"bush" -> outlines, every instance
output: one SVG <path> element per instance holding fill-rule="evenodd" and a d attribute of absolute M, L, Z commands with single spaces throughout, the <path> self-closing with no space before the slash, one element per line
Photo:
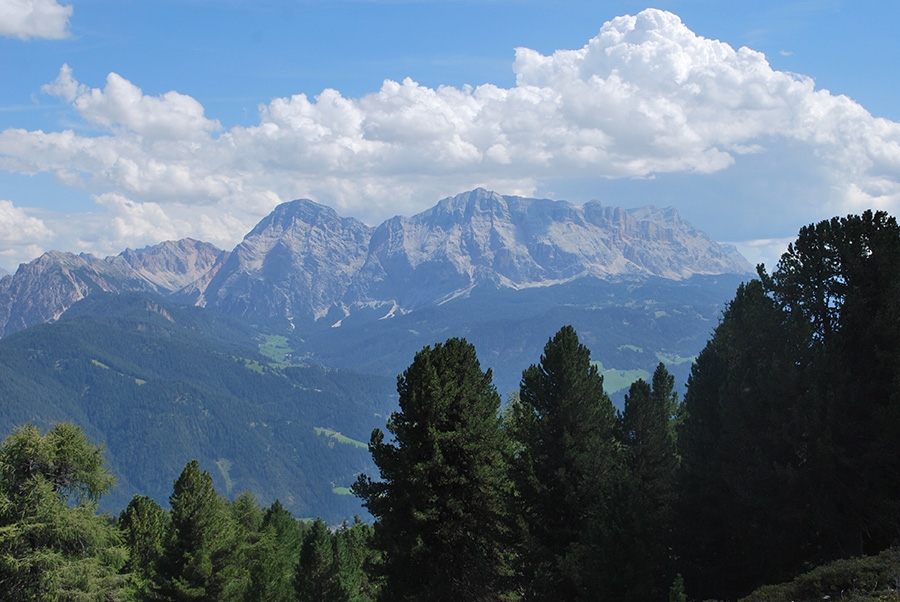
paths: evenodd
<path fill-rule="evenodd" d="M 848 602 L 900 602 L 900 548 L 891 548 L 876 556 L 839 560 L 812 570 L 785 584 L 763 586 L 744 598 L 740 602 L 807 602 L 826 600 L 840 600 Z"/>

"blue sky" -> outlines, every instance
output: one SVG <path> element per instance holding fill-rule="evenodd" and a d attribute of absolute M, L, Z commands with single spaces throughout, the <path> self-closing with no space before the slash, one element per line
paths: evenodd
<path fill-rule="evenodd" d="M 671 205 L 716 240 L 735 243 L 753 261 L 771 263 L 803 224 L 872 207 L 896 212 L 900 203 L 900 41 L 893 30 L 900 16 L 900 3 L 821 1 L 792 2 L 685 0 L 648 4 L 628 1 L 263 1 L 0 0 L 0 266 L 10 270 L 49 249 L 108 254 L 189 235 L 229 248 L 279 202 L 306 196 L 372 224 L 396 214 L 411 215 L 448 196 L 482 185 L 498 192 L 622 206 Z"/>

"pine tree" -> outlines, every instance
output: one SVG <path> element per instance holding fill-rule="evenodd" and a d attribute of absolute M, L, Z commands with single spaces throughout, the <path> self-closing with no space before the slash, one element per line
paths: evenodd
<path fill-rule="evenodd" d="M 207 471 L 201 472 L 197 460 L 192 460 L 185 468 L 175 483 L 173 493 L 170 497 L 171 518 L 163 554 L 157 564 L 155 590 L 164 599 L 176 601 L 223 602 L 241 599 L 243 582 L 235 555 L 237 541 L 234 525 L 228 511 L 227 503 L 214 490 L 211 477 Z"/>
<path fill-rule="evenodd" d="M 130 553 L 127 570 L 131 572 L 145 594 L 147 594 L 150 583 L 153 579 L 155 566 L 162 553 L 165 534 L 167 526 L 167 519 L 160 505 L 154 500 L 146 496 L 135 495 L 120 515 L 119 526 Z"/>
<path fill-rule="evenodd" d="M 900 440 L 896 435 L 900 411 L 900 225 L 884 212 L 866 213 L 828 220 L 804 227 L 769 276 L 760 265 L 759 278 L 741 286 L 693 368 L 685 401 L 685 422 L 678 441 L 683 463 L 679 475 L 683 537 L 680 547 L 688 590 L 702 596 L 737 596 L 760 584 L 790 577 L 806 563 L 881 550 L 900 534 Z"/>
<path fill-rule="evenodd" d="M 624 585 L 622 600 L 636 600 L 663 599 L 674 578 L 671 563 L 671 550 L 675 519 L 675 471 L 678 465 L 676 429 L 681 407 L 674 389 L 674 379 L 660 362 L 652 376 L 652 386 L 641 379 L 632 384 L 625 398 L 624 408 L 619 420 L 619 438 L 622 443 L 627 472 L 618 512 L 618 531 L 622 537 L 618 544 L 619 575 Z"/>
<path fill-rule="evenodd" d="M 484 601 L 501 599 L 506 590 L 509 571 L 508 530 L 505 523 L 504 500 L 507 485 L 505 461 L 509 441 L 500 427 L 500 399 L 492 383 L 490 370 L 482 372 L 473 346 L 460 339 L 448 339 L 446 343 L 424 348 L 398 380 L 400 411 L 392 415 L 387 427 L 395 439 L 389 444 L 379 428 L 373 432 L 369 448 L 383 480 L 376 482 L 362 475 L 353 487 L 375 518 L 375 544 L 384 554 L 384 583 L 381 600 Z"/>
<path fill-rule="evenodd" d="M 537 600 L 598 600 L 611 598 L 609 571 L 613 553 L 609 547 L 613 500 L 622 476 L 620 449 L 615 437 L 616 419 L 614 407 L 603 389 L 603 378 L 591 362 L 589 350 L 579 342 L 575 329 L 565 325 L 546 345 L 539 365 L 533 365 L 524 371 L 518 401 L 510 410 L 510 429 L 516 442 L 512 473 L 525 530 L 524 569 L 528 597 Z"/>
<path fill-rule="evenodd" d="M 250 582 L 246 598 L 247 602 L 296 602 L 296 593 L 293 585 L 297 562 L 303 540 L 303 530 L 298 520 L 277 500 L 264 512 L 259 540 L 251 553 Z"/>
<path fill-rule="evenodd" d="M 827 436 L 822 409 L 807 384 L 812 351 L 806 339 L 806 326 L 782 312 L 764 292 L 761 283 L 756 280 L 740 286 L 712 337 L 693 366 L 684 403 L 685 417 L 678 441 L 682 460 L 679 476 L 679 550 L 687 591 L 703 597 L 739 597 L 759 584 L 789 578 L 821 543 L 818 526 L 825 511 L 814 476 L 824 457 L 820 436 Z"/>
<path fill-rule="evenodd" d="M 317 519 L 306 533 L 300 550 L 299 559 L 295 572 L 294 585 L 298 602 L 347 602 L 347 596 L 341 589 L 337 576 L 337 568 L 335 560 L 335 546 L 332 535 L 329 531 L 327 526 L 321 519 Z"/>

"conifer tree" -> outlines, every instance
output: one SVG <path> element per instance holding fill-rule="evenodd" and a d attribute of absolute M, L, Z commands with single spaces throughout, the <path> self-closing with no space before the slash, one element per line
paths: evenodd
<path fill-rule="evenodd" d="M 345 594 L 341 589 L 337 576 L 337 568 L 335 560 L 335 548 L 332 535 L 329 531 L 327 526 L 321 519 L 317 519 L 306 533 L 301 547 L 294 580 L 294 585 L 298 602 L 319 602 L 323 601 L 346 602 L 347 598 Z"/>
<path fill-rule="evenodd" d="M 163 599 L 176 601 L 223 602 L 240 599 L 244 583 L 235 557 L 236 543 L 235 527 L 229 514 L 226 501 L 215 492 L 210 474 L 200 470 L 197 460 L 192 460 L 185 468 L 175 483 L 173 493 L 170 497 L 171 518 L 163 554 L 157 564 L 156 591 Z"/>
<path fill-rule="evenodd" d="M 294 587 L 294 579 L 301 546 L 303 541 L 303 530 L 300 524 L 277 499 L 264 513 L 260 533 L 260 538 L 251 553 L 250 582 L 246 598 L 247 602 L 296 602 L 296 593 Z"/>
<path fill-rule="evenodd" d="M 465 600 L 473 602 L 503 599 L 510 570 L 504 503 L 507 485 L 505 461 L 509 441 L 500 427 L 499 411 L 500 399 L 492 383 L 490 370 L 482 372 L 473 346 L 461 339 L 448 339 L 446 343 L 424 348 L 398 380 L 400 411 L 393 414 L 387 426 L 395 441 L 387 442 L 380 428 L 373 431 L 369 448 L 383 480 L 379 482 L 362 475 L 353 487 L 375 518 L 375 544 L 383 553 L 385 583 L 381 591 L 381 600 L 427 601 L 434 602 Z"/>
<path fill-rule="evenodd" d="M 823 516 L 831 513 L 814 476 L 826 455 L 822 437 L 828 437 L 823 409 L 806 383 L 815 352 L 808 342 L 806 325 L 780 310 L 756 279 L 740 286 L 713 335 L 692 368 L 684 404 L 686 417 L 678 439 L 682 461 L 679 473 L 679 551 L 687 592 L 702 597 L 738 598 L 759 584 L 791 578 L 805 559 L 815 556 L 822 541 L 820 528 L 831 520 Z"/>
<path fill-rule="evenodd" d="M 603 378 L 591 362 L 589 350 L 580 343 L 573 327 L 565 326 L 546 344 L 540 363 L 524 370 L 518 403 L 510 409 L 510 429 L 516 442 L 512 472 L 517 494 L 516 502 L 524 522 L 526 591 L 530 599 L 563 601 L 612 599 L 610 568 L 613 551 L 610 547 L 613 499 L 622 477 L 620 449 L 615 437 L 616 419 L 614 407 L 603 389 Z"/>
<path fill-rule="evenodd" d="M 663 599 L 674 577 L 671 561 L 671 550 L 675 519 L 675 471 L 678 463 L 676 429 L 680 412 L 680 405 L 674 389 L 674 379 L 661 362 L 654 372 L 651 385 L 641 379 L 631 385 L 625 397 L 624 408 L 619 420 L 619 437 L 622 442 L 627 475 L 619 502 L 617 531 L 622 536 L 618 544 L 619 576 L 623 584 L 621 600 L 636 600 Z"/>
<path fill-rule="evenodd" d="M 155 566 L 163 552 L 163 543 L 167 527 L 167 519 L 160 505 L 154 499 L 140 495 L 135 495 L 120 515 L 119 526 L 130 553 L 127 569 L 133 576 L 144 595 L 148 594 L 148 589 L 154 577 Z"/>

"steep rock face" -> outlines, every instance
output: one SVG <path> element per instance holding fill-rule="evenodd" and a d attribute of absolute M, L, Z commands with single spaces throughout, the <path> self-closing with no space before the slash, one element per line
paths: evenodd
<path fill-rule="evenodd" d="M 220 262 L 227 253 L 208 243 L 188 238 L 176 241 L 168 241 L 136 251 L 127 249 L 115 257 L 107 258 L 107 262 L 113 265 L 125 264 L 133 270 L 138 277 L 154 286 L 161 292 L 173 292 L 193 284 L 207 275 L 212 266 Z"/>
<path fill-rule="evenodd" d="M 514 288 L 546 285 L 587 276 L 603 278 L 627 275 L 681 279 L 697 274 L 746 273 L 751 268 L 735 249 L 714 242 L 680 217 L 676 210 L 651 207 L 629 210 L 602 206 L 594 200 L 581 207 L 562 201 L 504 196 L 480 189 L 440 201 L 435 207 L 410 218 L 396 217 L 381 224 L 372 235 L 370 254 L 355 286 L 359 301 L 395 299 L 401 306 L 411 308 L 457 295 L 484 280 Z"/>
<path fill-rule="evenodd" d="M 118 293 L 129 291 L 151 292 L 166 295 L 174 292 L 208 273 L 220 259 L 223 252 L 212 245 L 190 239 L 175 242 L 168 242 L 138 250 L 129 249 L 118 255 L 100 259 L 92 255 L 50 251 L 33 261 L 20 266 L 16 273 L 0 278 L 0 337 L 35 324 L 54 321 L 74 303 L 95 292 L 100 291 Z"/>
<path fill-rule="evenodd" d="M 356 219 L 342 218 L 332 209 L 309 200 L 299 200 L 282 204 L 256 226 L 233 251 L 205 290 L 201 303 L 222 312 L 258 320 L 294 323 L 294 319 L 314 319 L 320 317 L 342 299 L 365 261 L 372 229 Z"/>

